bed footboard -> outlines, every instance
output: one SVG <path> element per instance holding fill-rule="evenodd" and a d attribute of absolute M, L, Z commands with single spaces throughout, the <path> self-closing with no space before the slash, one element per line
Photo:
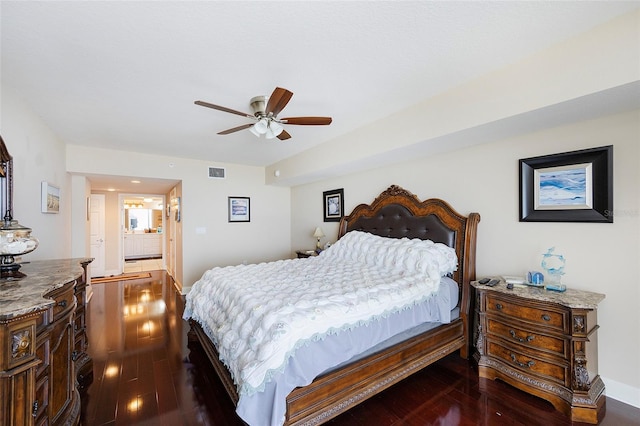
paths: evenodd
<path fill-rule="evenodd" d="M 285 425 L 316 425 L 321 424 L 333 418 L 438 360 L 458 350 L 462 350 L 466 344 L 462 319 L 458 319 L 449 324 L 443 325 L 367 357 L 320 376 L 307 386 L 294 389 L 288 396 L 286 402 L 287 409 Z M 216 349 L 197 322 L 191 320 L 190 340 L 196 338 L 206 353 L 234 404 L 238 401 L 237 391 L 229 372 L 220 360 Z"/>

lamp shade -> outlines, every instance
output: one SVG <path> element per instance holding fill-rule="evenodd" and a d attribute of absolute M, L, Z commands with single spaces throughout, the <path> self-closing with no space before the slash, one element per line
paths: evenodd
<path fill-rule="evenodd" d="M 267 133 L 268 127 L 267 120 L 265 119 L 261 119 L 252 126 L 252 130 L 253 129 L 260 135 Z"/>
<path fill-rule="evenodd" d="M 261 134 L 256 130 L 256 126 L 255 124 L 249 128 L 249 131 L 257 137 L 260 137 Z"/>
<path fill-rule="evenodd" d="M 266 139 L 272 139 L 277 137 L 284 129 L 280 124 L 274 121 L 269 121 L 267 127 L 267 129 L 265 135 Z"/>
<path fill-rule="evenodd" d="M 317 227 L 314 232 L 313 237 L 318 238 L 324 237 L 325 236 L 321 228 L 319 227 Z"/>

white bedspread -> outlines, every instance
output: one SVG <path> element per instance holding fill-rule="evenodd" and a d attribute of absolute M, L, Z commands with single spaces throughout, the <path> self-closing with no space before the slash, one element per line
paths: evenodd
<path fill-rule="evenodd" d="M 205 273 L 188 294 L 184 315 L 185 319 L 192 318 L 199 322 L 214 342 L 222 360 L 228 368 L 236 384 L 241 397 L 261 390 L 274 374 L 283 368 L 287 359 L 305 342 L 360 325 L 409 307 L 430 297 L 438 290 L 440 277 L 456 270 L 457 264 L 454 251 L 446 246 L 428 241 L 387 239 L 360 232 L 350 232 L 318 257 L 285 260 L 267 263 L 213 268 Z"/>

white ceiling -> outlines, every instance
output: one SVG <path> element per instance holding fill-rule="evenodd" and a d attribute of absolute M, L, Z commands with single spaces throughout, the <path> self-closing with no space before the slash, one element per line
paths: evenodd
<path fill-rule="evenodd" d="M 640 6 L 639 2 L 576 2 L 536 1 L 532 2 L 328 1 L 154 1 L 136 2 L 114 1 L 4 1 L 0 3 L 2 84 L 13 87 L 64 143 L 259 166 L 269 165 L 403 109 L 457 85 L 518 60 Z M 332 115 L 331 126 L 286 126 L 292 138 L 286 141 L 258 139 L 246 130 L 222 137 L 216 132 L 248 122 L 246 118 L 194 105 L 198 99 L 249 113 L 249 98 L 269 94 L 278 85 L 295 93 L 281 116 Z"/>

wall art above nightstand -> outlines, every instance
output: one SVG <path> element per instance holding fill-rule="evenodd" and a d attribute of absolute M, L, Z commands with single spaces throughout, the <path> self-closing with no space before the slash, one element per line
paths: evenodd
<path fill-rule="evenodd" d="M 601 147 L 529 158 L 519 160 L 519 180 L 520 190 L 519 221 L 524 222 L 590 222 L 613 223 L 613 145 Z"/>

